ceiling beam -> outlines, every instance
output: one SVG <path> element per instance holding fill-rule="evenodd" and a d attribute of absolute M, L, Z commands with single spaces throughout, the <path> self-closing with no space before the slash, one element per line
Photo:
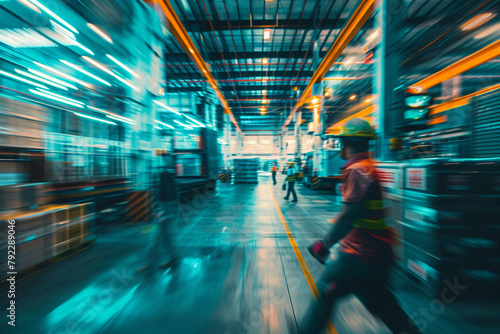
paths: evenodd
<path fill-rule="evenodd" d="M 285 26 L 283 21 L 278 21 L 278 25 L 276 25 L 276 19 L 271 19 L 269 20 L 249 20 L 231 21 L 231 24 L 228 28 L 228 23 L 226 20 L 198 21 L 189 21 L 185 23 L 191 33 L 208 32 L 212 32 L 212 26 L 215 31 L 242 30 L 249 30 L 273 28 L 278 29 L 304 29 L 308 30 L 317 28 L 317 21 L 310 19 L 297 19 L 287 20 Z M 322 21 L 322 30 L 341 29 L 347 19 L 330 19 Z"/>
<path fill-rule="evenodd" d="M 242 52 L 238 52 L 238 58 L 236 58 L 234 52 L 224 51 L 222 54 L 227 62 L 231 60 L 246 61 L 246 59 L 273 58 L 283 58 L 288 60 L 297 59 L 302 60 L 306 55 L 306 51 L 260 51 L 248 52 L 244 53 Z M 206 62 L 216 62 L 221 63 L 221 52 L 208 52 L 204 53 Z M 169 53 L 168 57 L 170 61 L 183 62 L 188 62 L 189 60 L 185 54 L 181 53 Z M 327 52 L 320 52 L 320 57 L 324 56 Z M 253 65 L 262 65 L 261 63 L 257 63 Z M 309 55 L 313 54 L 310 51 L 308 54 Z M 312 59 L 312 56 L 308 57 Z"/>
<path fill-rule="evenodd" d="M 332 65 L 336 61 L 359 31 L 374 12 L 376 0 L 361 0 L 361 1 L 349 20 L 344 27 L 335 40 L 332 46 L 314 73 L 308 85 L 302 94 L 283 126 L 282 128 L 284 131 L 291 121 L 295 112 L 304 104 L 309 97 L 312 91 L 313 84 L 321 82 L 325 75 L 329 72 Z"/>
<path fill-rule="evenodd" d="M 147 3 L 159 5 L 167 19 L 167 27 L 186 54 L 196 65 L 201 75 L 206 78 L 214 90 L 224 109 L 224 113 L 230 115 L 232 121 L 238 131 L 241 131 L 236 120 L 231 112 L 223 95 L 217 86 L 217 82 L 212 75 L 208 66 L 196 47 L 175 11 L 168 0 L 143 0 Z"/>
<path fill-rule="evenodd" d="M 409 91 L 413 93 L 420 93 L 445 81 L 460 74 L 468 71 L 476 67 L 485 63 L 490 60 L 500 56 L 500 40 L 498 40 L 493 43 L 478 51 L 458 61 L 438 72 L 416 83 L 409 87 Z"/>

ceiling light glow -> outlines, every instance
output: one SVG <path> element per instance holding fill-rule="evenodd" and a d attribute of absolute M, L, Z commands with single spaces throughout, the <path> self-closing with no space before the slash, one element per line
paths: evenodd
<path fill-rule="evenodd" d="M 491 18 L 492 18 L 493 14 L 491 13 L 484 13 L 479 15 L 478 15 L 465 23 L 461 26 L 461 29 L 465 31 L 474 29 L 475 28 L 481 25 Z"/>
<path fill-rule="evenodd" d="M 95 79 L 96 80 L 101 82 L 107 85 L 108 86 L 112 86 L 110 83 L 84 70 L 78 66 L 68 62 L 64 60 L 59 60 L 63 63 L 75 69 L 80 72 L 85 74 Z"/>
<path fill-rule="evenodd" d="M 94 31 L 94 32 L 100 36 L 105 40 L 110 43 L 113 44 L 113 42 L 110 36 L 100 29 L 100 28 L 93 24 L 89 23 L 86 24 Z"/>
<path fill-rule="evenodd" d="M 47 87 L 37 83 L 23 78 L 18 76 L 11 73 L 0 70 L 0 74 L 9 77 L 13 79 L 27 83 L 33 85 L 37 87 L 40 87 L 46 89 L 50 89 Z"/>
<path fill-rule="evenodd" d="M 120 66 L 128 72 L 137 78 L 139 78 L 139 75 L 132 70 L 127 66 L 112 56 L 108 54 L 106 56 L 118 65 Z"/>

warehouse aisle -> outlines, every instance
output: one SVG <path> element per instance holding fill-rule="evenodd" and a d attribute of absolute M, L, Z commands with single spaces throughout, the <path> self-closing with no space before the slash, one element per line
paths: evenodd
<path fill-rule="evenodd" d="M 17 283 L 18 322 L 15 333 L 157 333 L 287 333 L 286 322 L 293 322 L 295 317 L 301 318 L 314 293 L 314 285 L 307 277 L 317 278 L 323 267 L 309 256 L 305 247 L 325 232 L 331 223 L 327 219 L 333 217 L 340 204 L 333 195 L 315 192 L 302 186 L 298 187 L 299 203 L 291 203 L 282 199 L 281 182 L 273 187 L 267 175 L 263 175 L 260 184 L 219 185 L 217 195 L 201 195 L 192 202 L 183 206 L 177 241 L 184 258 L 178 270 L 158 271 L 151 275 L 135 275 L 134 270 L 142 264 L 144 251 L 153 228 L 147 225 L 127 224 L 106 228 L 92 247 L 60 262 L 33 276 Z M 498 303 L 488 305 L 475 303 L 475 312 L 465 304 L 459 308 L 452 305 L 427 320 L 428 333 L 492 333 L 500 325 L 494 313 Z M 369 314 L 355 298 L 349 297 L 340 302 L 333 319 L 337 333 L 388 333 L 387 329 Z M 398 294 L 404 307 L 410 314 L 430 305 L 431 300 L 417 291 L 414 287 L 403 281 L 398 285 Z M 455 325 L 462 316 L 466 313 L 470 323 L 474 323 L 474 317 L 481 315 L 481 328 L 460 321 L 459 329 Z"/>

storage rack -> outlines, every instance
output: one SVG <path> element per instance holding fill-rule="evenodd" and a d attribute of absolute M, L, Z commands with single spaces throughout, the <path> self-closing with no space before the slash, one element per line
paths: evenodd
<path fill-rule="evenodd" d="M 259 158 L 243 158 L 239 159 L 233 159 L 233 170 L 232 179 L 234 184 L 241 183 L 258 183 L 258 174 Z"/>

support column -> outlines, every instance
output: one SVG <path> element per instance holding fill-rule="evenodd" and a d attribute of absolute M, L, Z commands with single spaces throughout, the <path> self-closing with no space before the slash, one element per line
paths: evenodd
<path fill-rule="evenodd" d="M 390 139 L 399 137 L 399 133 L 396 127 L 403 111 L 396 107 L 401 101 L 397 101 L 394 89 L 398 86 L 399 72 L 399 65 L 401 62 L 401 57 L 398 51 L 398 36 L 400 29 L 396 29 L 396 24 L 403 15 L 404 5 L 402 1 L 399 7 L 395 9 L 394 4 L 389 0 L 379 0 L 379 4 L 376 13 L 379 29 L 380 42 L 375 50 L 376 70 L 374 81 L 374 102 L 378 107 L 375 113 L 375 119 L 374 123 L 377 127 L 376 155 L 378 160 L 385 161 L 395 161 L 397 156 L 395 151 L 390 150 Z"/>
<path fill-rule="evenodd" d="M 286 132 L 287 132 L 285 129 L 279 137 L 280 149 L 280 157 L 284 156 L 284 137 L 286 136 Z"/>
<path fill-rule="evenodd" d="M 296 143 L 296 147 L 295 160 L 300 159 L 301 155 L 301 133 L 300 129 L 302 118 L 302 113 L 303 112 L 299 111 L 294 115 L 296 115 L 295 132 Z"/>
<path fill-rule="evenodd" d="M 226 143 L 224 146 L 223 155 L 224 153 L 223 166 L 225 167 L 229 166 L 230 161 L 232 152 L 231 153 L 231 148 L 230 144 L 231 140 L 231 120 L 229 114 L 223 114 L 223 128 L 224 140 Z"/>
<path fill-rule="evenodd" d="M 312 90 L 312 96 L 317 96 L 320 100 L 318 107 L 313 109 L 313 122 L 314 126 L 313 147 L 313 175 L 318 173 L 322 170 L 319 168 L 320 160 L 320 150 L 323 145 L 323 141 L 321 137 L 323 133 L 323 122 L 322 120 L 323 98 L 322 82 L 313 85 Z M 319 57 L 319 42 L 320 41 L 316 40 L 313 45 L 313 68 L 317 68 L 320 62 Z"/>
<path fill-rule="evenodd" d="M 243 136 L 241 132 L 239 131 L 237 131 L 237 152 L 236 152 L 238 156 L 242 156 L 243 148 Z"/>

